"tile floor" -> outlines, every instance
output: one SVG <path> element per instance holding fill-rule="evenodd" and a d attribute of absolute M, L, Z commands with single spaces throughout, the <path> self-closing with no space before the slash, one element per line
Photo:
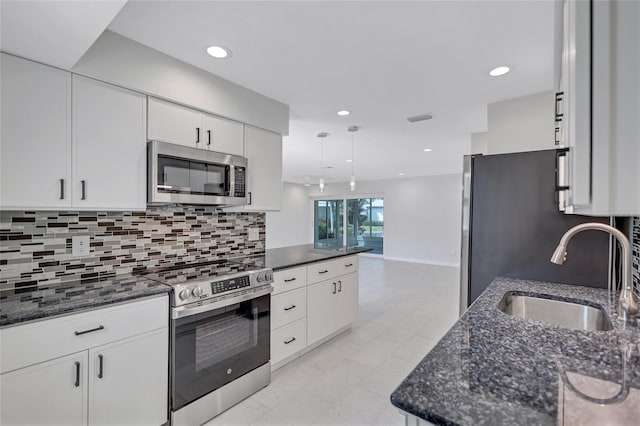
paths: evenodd
<path fill-rule="evenodd" d="M 360 256 L 360 305 L 359 318 L 352 328 L 328 342 L 274 372 L 270 385 L 209 422 L 206 426 L 265 425 L 315 425 L 348 426 L 371 425 L 404 425 L 404 420 L 389 402 L 390 394 L 458 318 L 459 268 L 393 261 Z"/>

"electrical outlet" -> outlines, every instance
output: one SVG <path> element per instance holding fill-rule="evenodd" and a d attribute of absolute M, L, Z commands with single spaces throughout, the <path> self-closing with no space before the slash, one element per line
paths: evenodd
<path fill-rule="evenodd" d="M 254 241 L 259 239 L 259 229 L 257 228 L 249 228 L 248 231 L 248 240 L 250 241 Z"/>
<path fill-rule="evenodd" d="M 81 257 L 88 256 L 90 252 L 90 239 L 88 235 L 82 236 L 72 236 L 72 256 L 77 257 Z"/>

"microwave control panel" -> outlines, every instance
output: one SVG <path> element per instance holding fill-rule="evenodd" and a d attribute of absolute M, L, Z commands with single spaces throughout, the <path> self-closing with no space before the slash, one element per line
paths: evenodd
<path fill-rule="evenodd" d="M 244 167 L 240 167 L 236 166 L 235 168 L 235 184 L 234 197 L 246 197 L 246 170 Z"/>

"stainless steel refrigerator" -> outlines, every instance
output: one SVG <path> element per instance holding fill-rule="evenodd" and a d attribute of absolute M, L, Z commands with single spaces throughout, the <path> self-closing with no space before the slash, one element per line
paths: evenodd
<path fill-rule="evenodd" d="M 609 238 L 604 232 L 582 232 L 571 241 L 567 262 L 562 266 L 551 264 L 549 260 L 563 233 L 574 225 L 593 221 L 609 223 L 609 218 L 567 215 L 559 211 L 556 173 L 559 150 L 539 151 L 494 155 L 473 155 L 464 157 L 463 186 L 460 314 L 464 311 L 487 287 L 496 276 L 547 281 L 569 284 L 606 288 L 609 281 Z"/>

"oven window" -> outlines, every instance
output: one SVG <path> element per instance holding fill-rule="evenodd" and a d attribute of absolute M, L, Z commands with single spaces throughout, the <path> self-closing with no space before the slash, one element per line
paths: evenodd
<path fill-rule="evenodd" d="M 174 411 L 195 400 L 223 386 L 231 381 L 268 362 L 270 357 L 270 296 L 266 295 L 245 302 L 179 319 L 172 320 L 172 399 L 171 404 Z"/>
<path fill-rule="evenodd" d="M 188 160 L 159 155 L 158 158 L 158 190 L 162 192 L 182 193 L 208 195 L 228 195 L 229 188 L 228 187 L 228 166 Z"/>
<path fill-rule="evenodd" d="M 258 310 L 256 306 L 252 311 L 250 316 L 240 316 L 233 312 L 226 312 L 197 327 L 195 333 L 195 366 L 196 372 L 209 367 L 257 346 L 258 342 Z"/>

